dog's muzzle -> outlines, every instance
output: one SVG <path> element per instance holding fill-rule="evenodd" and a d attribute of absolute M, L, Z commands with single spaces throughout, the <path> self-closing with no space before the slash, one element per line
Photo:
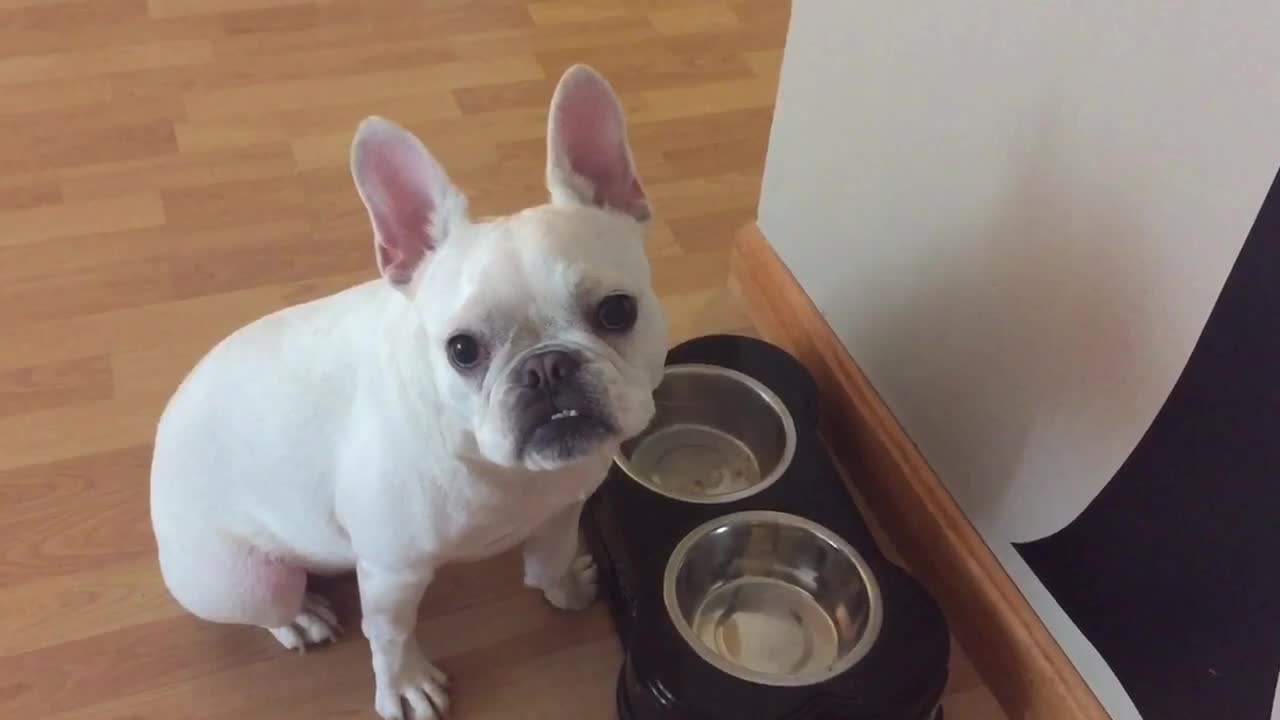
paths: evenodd
<path fill-rule="evenodd" d="M 600 384 L 595 380 L 578 352 L 560 347 L 533 352 L 515 364 L 509 382 L 517 389 L 513 408 L 517 433 L 517 456 L 523 459 L 536 457 L 545 461 L 565 462 L 589 453 L 601 442 L 617 432 Z"/>

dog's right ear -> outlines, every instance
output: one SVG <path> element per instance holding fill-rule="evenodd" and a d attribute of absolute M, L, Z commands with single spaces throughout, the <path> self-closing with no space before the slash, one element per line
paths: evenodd
<path fill-rule="evenodd" d="M 357 190 L 369 214 L 373 228 L 377 263 L 381 274 L 397 288 L 404 290 L 409 287 L 418 269 L 457 224 L 466 220 L 466 199 L 453 184 L 444 169 L 412 133 L 384 118 L 373 116 L 361 121 L 351 147 L 351 170 Z"/>
<path fill-rule="evenodd" d="M 623 108 L 608 82 L 600 73 L 587 65 L 574 65 L 564 72 L 553 95 L 548 122 L 548 159 L 546 176 L 553 203 L 574 203 L 609 208 L 622 212 L 643 223 L 651 218 L 650 206 L 636 170 L 628 142 Z"/>

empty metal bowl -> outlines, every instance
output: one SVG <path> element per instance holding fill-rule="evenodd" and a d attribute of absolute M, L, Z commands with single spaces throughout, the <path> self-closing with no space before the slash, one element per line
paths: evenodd
<path fill-rule="evenodd" d="M 742 373 L 719 366 L 693 364 L 669 365 L 655 394 L 656 415 L 643 433 L 623 444 L 617 464 L 634 480 L 661 494 L 684 501 L 702 503 L 731 502 L 759 492 L 777 480 L 789 465 L 795 451 L 796 433 L 794 422 L 783 402 L 763 384 Z"/>
<path fill-rule="evenodd" d="M 664 600 L 671 619 L 685 640 L 706 660 L 724 672 L 751 682 L 779 686 L 800 686 L 818 683 L 844 672 L 865 656 L 876 640 L 883 619 L 879 587 L 864 559 L 845 541 L 825 527 L 795 515 L 769 511 L 749 511 L 722 516 L 693 530 L 680 542 L 669 559 L 664 578 Z"/>

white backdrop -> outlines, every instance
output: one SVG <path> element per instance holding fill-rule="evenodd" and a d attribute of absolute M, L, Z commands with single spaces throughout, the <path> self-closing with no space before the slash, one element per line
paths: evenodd
<path fill-rule="evenodd" d="M 1136 710 L 1102 660 L 1009 545 L 1050 535 L 1075 518 L 1111 478 L 1149 425 L 1181 372 L 1280 163 L 1280 4 L 1274 0 L 1190 3 L 1137 0 L 1102 2 L 975 0 L 965 3 L 795 0 L 759 213 L 763 230 L 1116 720 L 1138 718 Z"/>

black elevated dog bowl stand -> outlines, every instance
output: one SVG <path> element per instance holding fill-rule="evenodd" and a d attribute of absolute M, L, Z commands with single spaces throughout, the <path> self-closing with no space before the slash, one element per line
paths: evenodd
<path fill-rule="evenodd" d="M 883 555 L 850 498 L 817 433 L 817 389 L 810 375 L 794 357 L 773 345 L 747 337 L 718 335 L 695 338 L 670 351 L 666 365 L 724 367 L 756 381 L 779 399 L 794 426 L 794 450 L 777 480 L 750 495 L 730 496 L 729 502 L 693 502 L 666 495 L 630 477 L 618 463 L 588 503 L 583 521 L 584 535 L 599 567 L 601 592 L 626 653 L 616 693 L 620 720 L 942 720 L 940 699 L 947 680 L 950 645 L 948 627 L 939 606 L 919 583 Z M 695 649 L 696 639 L 679 629 L 664 593 L 673 587 L 667 579 L 668 563 L 689 534 L 719 519 L 751 511 L 782 513 L 816 525 L 855 552 L 878 591 L 878 617 L 851 666 L 832 668 L 833 675 L 810 682 L 762 682 L 718 666 L 706 657 L 707 648 Z"/>

